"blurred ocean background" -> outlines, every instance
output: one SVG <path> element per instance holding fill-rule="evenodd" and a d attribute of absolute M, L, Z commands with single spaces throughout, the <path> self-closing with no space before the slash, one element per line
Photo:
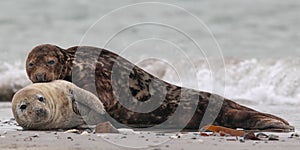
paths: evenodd
<path fill-rule="evenodd" d="M 217 93 L 259 110 L 275 114 L 285 118 L 294 125 L 300 127 L 299 115 L 300 95 L 300 1 L 294 0 L 225 0 L 194 0 L 178 1 L 170 0 L 160 1 L 171 5 L 157 3 L 151 4 L 142 4 L 119 8 L 128 5 L 147 1 L 129 0 L 108 1 L 100 0 L 89 0 L 85 1 L 77 0 L 51 1 L 28 0 L 24 1 L 12 0 L 2 0 L 0 4 L 0 42 L 1 46 L 0 63 L 0 89 L 10 88 L 15 91 L 30 83 L 25 72 L 25 62 L 27 55 L 32 48 L 38 44 L 47 43 L 55 44 L 63 48 L 67 48 L 76 45 L 88 45 L 107 48 L 121 55 L 159 77 L 172 83 L 192 88 L 209 91 L 215 88 Z M 197 47 L 193 41 L 197 42 L 202 51 Z M 195 17 L 200 18 L 200 23 Z"/>

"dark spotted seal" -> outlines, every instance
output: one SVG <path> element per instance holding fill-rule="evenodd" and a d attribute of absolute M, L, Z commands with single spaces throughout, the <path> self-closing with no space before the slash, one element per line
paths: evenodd
<path fill-rule="evenodd" d="M 77 46 L 66 49 L 63 49 L 58 46 L 47 44 L 34 47 L 29 54 L 26 63 L 26 70 L 29 77 L 32 82 L 46 82 L 58 79 L 62 79 L 72 82 L 78 86 L 91 92 L 98 96 L 107 111 L 112 118 L 116 119 L 119 123 L 133 127 L 152 127 L 161 125 L 165 128 L 179 128 L 183 126 L 186 129 L 191 129 L 198 130 L 201 122 L 205 113 L 209 117 L 213 118 L 213 114 L 217 114 L 213 124 L 232 128 L 257 129 L 280 129 L 288 131 L 294 129 L 288 122 L 278 117 L 268 114 L 259 112 L 241 105 L 215 94 L 186 88 L 174 85 L 164 81 L 148 73 L 122 57 L 110 51 L 94 47 L 82 46 Z"/>
<path fill-rule="evenodd" d="M 81 127 L 87 124 L 97 124 L 106 121 L 106 114 L 103 105 L 95 95 L 87 91 L 82 89 L 67 81 L 61 80 L 57 80 L 52 82 L 46 83 L 40 83 L 32 84 L 22 89 L 15 94 L 12 101 L 12 111 L 17 123 L 25 129 L 32 130 L 64 129 L 75 128 Z M 88 119 L 93 118 L 92 121 Z"/>

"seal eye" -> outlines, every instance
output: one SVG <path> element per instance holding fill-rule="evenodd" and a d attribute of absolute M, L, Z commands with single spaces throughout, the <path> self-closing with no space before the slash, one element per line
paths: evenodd
<path fill-rule="evenodd" d="M 20 107 L 20 108 L 22 111 L 26 109 L 27 107 L 27 105 L 26 104 L 22 104 Z"/>
<path fill-rule="evenodd" d="M 43 96 L 39 96 L 38 99 L 40 102 L 45 102 L 45 98 Z"/>
<path fill-rule="evenodd" d="M 32 68 L 34 65 L 31 61 L 28 65 L 29 68 Z"/>
<path fill-rule="evenodd" d="M 49 60 L 48 63 L 50 65 L 54 65 L 55 63 L 55 61 L 53 60 Z"/>

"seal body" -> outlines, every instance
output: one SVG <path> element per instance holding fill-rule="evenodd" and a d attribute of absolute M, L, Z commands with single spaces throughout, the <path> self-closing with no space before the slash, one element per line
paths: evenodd
<path fill-rule="evenodd" d="M 12 101 L 12 111 L 17 123 L 25 129 L 45 130 L 52 129 L 66 129 L 70 128 L 79 127 L 88 123 L 91 124 L 96 124 L 102 122 L 105 118 L 105 111 L 102 104 L 98 99 L 98 98 L 89 92 L 77 87 L 73 84 L 66 81 L 61 80 L 57 80 L 52 82 L 46 83 L 38 83 L 30 85 L 22 89 L 15 94 Z M 93 120 L 89 120 L 89 118 L 93 118 Z"/>
<path fill-rule="evenodd" d="M 202 120 L 202 127 L 211 123 L 231 128 L 258 129 L 275 129 L 293 130 L 293 127 L 288 124 L 288 122 L 278 117 L 268 114 L 259 112 L 236 103 L 230 100 L 211 93 L 186 88 L 174 85 L 164 81 L 154 76 L 118 55 L 110 51 L 94 47 L 82 46 L 77 46 L 66 49 L 60 48 L 54 45 L 46 44 L 35 47 L 29 54 L 26 63 L 26 70 L 29 77 L 32 82 L 46 82 L 58 79 L 62 79 L 72 82 L 78 86 L 95 94 L 103 104 L 107 113 L 119 123 L 127 126 L 136 127 L 157 127 L 157 124 L 164 128 L 181 128 L 198 130 Z M 204 120 L 205 113 L 208 118 L 212 118 L 212 122 Z"/>

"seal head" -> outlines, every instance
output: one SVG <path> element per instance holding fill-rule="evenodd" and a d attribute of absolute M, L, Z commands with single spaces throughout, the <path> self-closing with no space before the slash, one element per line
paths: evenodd
<path fill-rule="evenodd" d="M 26 69 L 28 76 L 33 83 L 40 82 L 47 82 L 52 81 L 56 79 L 64 78 L 65 77 L 67 68 L 65 67 L 66 55 L 62 49 L 56 46 L 48 44 L 43 44 L 45 45 L 41 45 L 37 46 L 29 53 L 28 58 L 26 62 Z"/>
<path fill-rule="evenodd" d="M 44 93 L 37 89 L 25 89 L 16 94 L 13 99 L 13 113 L 16 120 L 24 129 L 37 128 L 48 126 L 51 121 L 53 112 L 51 109 L 51 105 L 52 105 L 45 96 Z"/>

